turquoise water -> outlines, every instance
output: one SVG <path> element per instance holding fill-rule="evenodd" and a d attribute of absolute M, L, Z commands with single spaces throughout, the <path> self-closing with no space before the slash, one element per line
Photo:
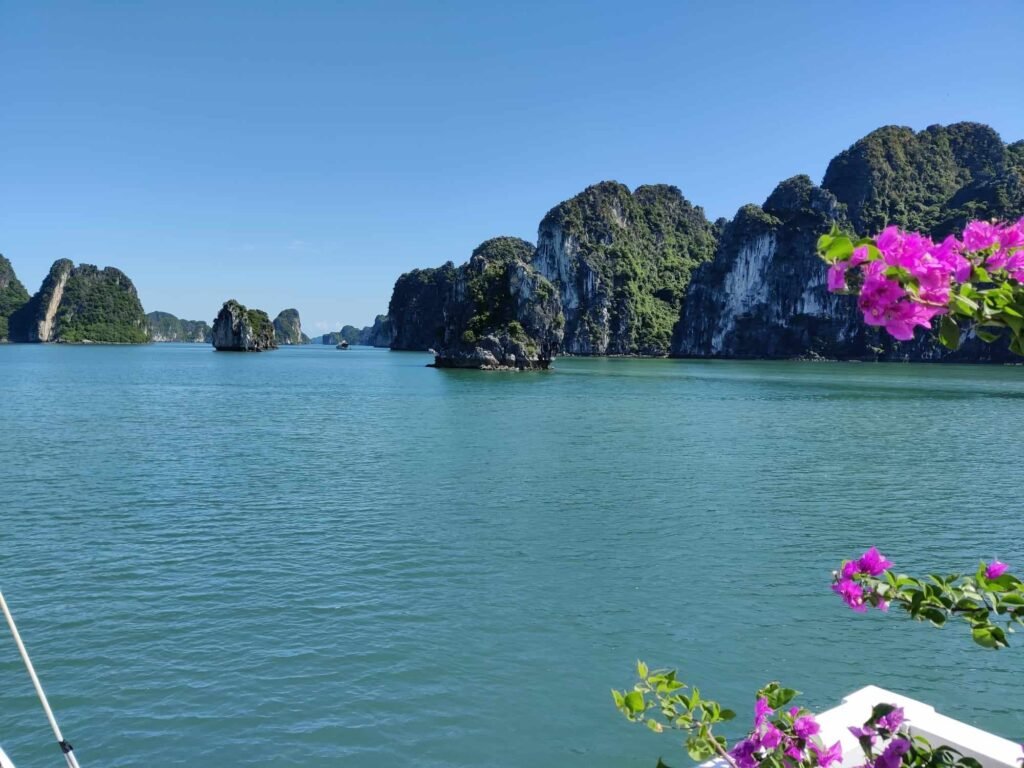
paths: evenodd
<path fill-rule="evenodd" d="M 995 555 L 1022 567 L 1020 434 L 1024 433 L 1024 368 L 561 359 L 549 374 L 489 374 L 428 369 L 425 354 L 295 347 L 264 355 L 218 354 L 203 346 L 80 347 L 0 346 L 0 580 L 62 725 L 84 765 L 503 766 L 652 766 L 660 753 L 672 764 L 687 762 L 669 741 L 619 719 L 607 689 L 630 684 L 634 659 L 679 667 L 709 695 L 748 713 L 756 686 L 780 677 L 821 709 L 869 682 L 896 689 L 1008 737 L 1024 738 L 1024 648 L 997 653 L 975 649 L 964 631 L 939 631 L 892 617 L 850 614 L 827 590 L 829 575 L 840 559 L 874 543 L 906 570 L 965 566 Z M 0 742 L 20 767 L 55 765 L 60 759 L 12 644 L 0 634 Z"/>

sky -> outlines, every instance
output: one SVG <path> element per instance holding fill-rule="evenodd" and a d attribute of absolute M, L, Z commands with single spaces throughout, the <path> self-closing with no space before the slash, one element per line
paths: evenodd
<path fill-rule="evenodd" d="M 802 172 L 820 182 L 830 158 L 879 125 L 925 126 L 967 120 L 989 123 L 1008 141 L 1024 139 L 1024 16 L 1020 2 L 783 2 L 594 1 L 269 2 L 247 1 L 63 2 L 0 0 L 0 249 L 32 292 L 57 258 L 119 267 L 134 280 L 145 308 L 209 321 L 228 297 L 270 312 L 296 307 L 309 334 L 368 324 L 386 309 L 395 278 L 408 269 L 465 261 L 479 242 L 504 233 L 535 241 L 537 224 L 550 208 L 600 180 L 674 184 L 713 219 L 764 200 L 779 181 Z"/>

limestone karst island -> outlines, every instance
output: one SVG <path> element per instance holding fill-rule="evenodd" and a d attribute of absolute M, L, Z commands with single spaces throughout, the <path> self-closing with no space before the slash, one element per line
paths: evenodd
<path fill-rule="evenodd" d="M 29 297 L 6 258 L 0 264 L 0 329 L 10 342 L 108 343 L 185 342 L 212 344 L 216 350 L 264 351 L 284 345 L 339 344 L 434 352 L 435 367 L 494 369 L 547 369 L 558 355 L 758 359 L 916 360 L 962 362 L 1007 362 L 1008 350 L 973 339 L 952 353 L 927 336 L 901 343 L 860 321 L 854 299 L 829 293 L 814 244 L 833 223 L 865 235 L 888 223 L 920 230 L 940 239 L 961 229 L 970 217 L 1013 220 L 1024 214 L 1024 140 L 1006 144 L 992 128 L 972 122 L 922 129 L 889 126 L 874 131 L 831 159 L 820 186 L 801 174 L 780 182 L 760 205 L 743 205 L 731 220 L 712 221 L 675 186 L 658 184 L 629 188 L 612 180 L 598 183 L 552 208 L 540 221 L 535 244 L 509 236 L 491 238 L 474 249 L 465 263 L 415 269 L 398 276 L 386 312 L 361 330 L 351 325 L 311 338 L 303 332 L 298 309 L 283 309 L 272 322 L 266 312 L 227 301 L 213 322 L 181 320 L 167 312 L 144 313 L 132 281 L 116 268 L 56 262 L 37 293 Z"/>

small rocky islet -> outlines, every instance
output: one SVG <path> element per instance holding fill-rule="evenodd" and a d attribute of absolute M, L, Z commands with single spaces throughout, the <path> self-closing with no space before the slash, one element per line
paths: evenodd
<path fill-rule="evenodd" d="M 557 354 L 787 359 L 805 357 L 878 360 L 1004 361 L 1010 357 L 1004 346 L 971 340 L 952 353 L 927 335 L 902 343 L 861 322 L 853 298 L 828 293 L 824 270 L 815 253 L 816 239 L 834 223 L 863 235 L 892 223 L 942 237 L 961 228 L 969 218 L 1013 220 L 1024 215 L 1024 140 L 1007 145 L 991 127 L 973 122 L 918 130 L 890 125 L 872 132 L 832 159 L 819 186 L 802 174 L 781 182 L 761 205 L 744 205 L 731 220 L 711 221 L 673 185 L 645 185 L 632 190 L 614 180 L 598 183 L 551 209 L 539 223 L 536 245 L 514 237 L 495 237 L 480 244 L 463 264 L 411 270 L 397 278 L 387 312 L 362 329 L 350 325 L 316 338 L 313 343 L 362 345 L 434 352 L 438 368 L 546 369 Z M 8 260 L 0 256 L 0 342 L 141 343 L 152 341 L 204 341 L 219 349 L 258 351 L 308 342 L 296 309 L 284 309 L 275 319 L 230 299 L 213 322 L 181 320 L 165 312 L 144 313 L 134 286 L 120 270 L 57 260 L 37 293 L 29 296 Z"/>

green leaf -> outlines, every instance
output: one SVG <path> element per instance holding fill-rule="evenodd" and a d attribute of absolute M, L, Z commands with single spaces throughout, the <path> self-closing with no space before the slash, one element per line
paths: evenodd
<path fill-rule="evenodd" d="M 625 697 L 624 704 L 627 709 L 632 713 L 642 712 L 645 707 L 644 698 L 642 693 L 634 690 L 628 693 Z"/>
<path fill-rule="evenodd" d="M 715 753 L 713 748 L 708 744 L 706 740 L 695 737 L 690 737 L 686 743 L 686 750 L 691 759 L 697 762 L 701 762 L 709 758 Z"/>
<path fill-rule="evenodd" d="M 648 668 L 646 664 L 638 659 L 636 666 L 638 678 L 644 679 L 648 677 Z"/>
<path fill-rule="evenodd" d="M 650 717 L 646 722 L 646 726 L 652 731 L 656 733 L 662 733 L 664 729 L 662 725 L 657 721 Z"/>
<path fill-rule="evenodd" d="M 987 343 L 991 343 L 995 341 L 999 338 L 998 334 L 995 334 L 981 330 L 980 328 L 975 328 L 975 334 L 978 338 Z"/>
<path fill-rule="evenodd" d="M 656 768 L 671 768 L 668 764 L 664 763 L 662 759 L 659 756 L 658 762 Z"/>
<path fill-rule="evenodd" d="M 728 709 L 722 709 L 718 717 L 723 721 L 729 721 L 735 718 L 736 714 L 734 710 Z"/>
<path fill-rule="evenodd" d="M 952 350 L 958 349 L 960 342 L 960 330 L 955 320 L 948 315 L 943 315 L 940 323 L 939 336 L 940 342 L 946 347 Z"/>
<path fill-rule="evenodd" d="M 625 704 L 625 698 L 622 693 L 617 690 L 613 689 L 611 692 L 617 708 L 622 709 Z"/>
<path fill-rule="evenodd" d="M 985 648 L 994 649 L 1000 646 L 993 634 L 992 629 L 995 628 L 988 626 L 978 626 L 972 629 L 972 637 L 975 642 Z"/>
<path fill-rule="evenodd" d="M 831 263 L 839 261 L 848 260 L 852 255 L 854 247 L 849 238 L 845 236 L 835 237 L 827 247 L 825 253 L 825 259 Z"/>

